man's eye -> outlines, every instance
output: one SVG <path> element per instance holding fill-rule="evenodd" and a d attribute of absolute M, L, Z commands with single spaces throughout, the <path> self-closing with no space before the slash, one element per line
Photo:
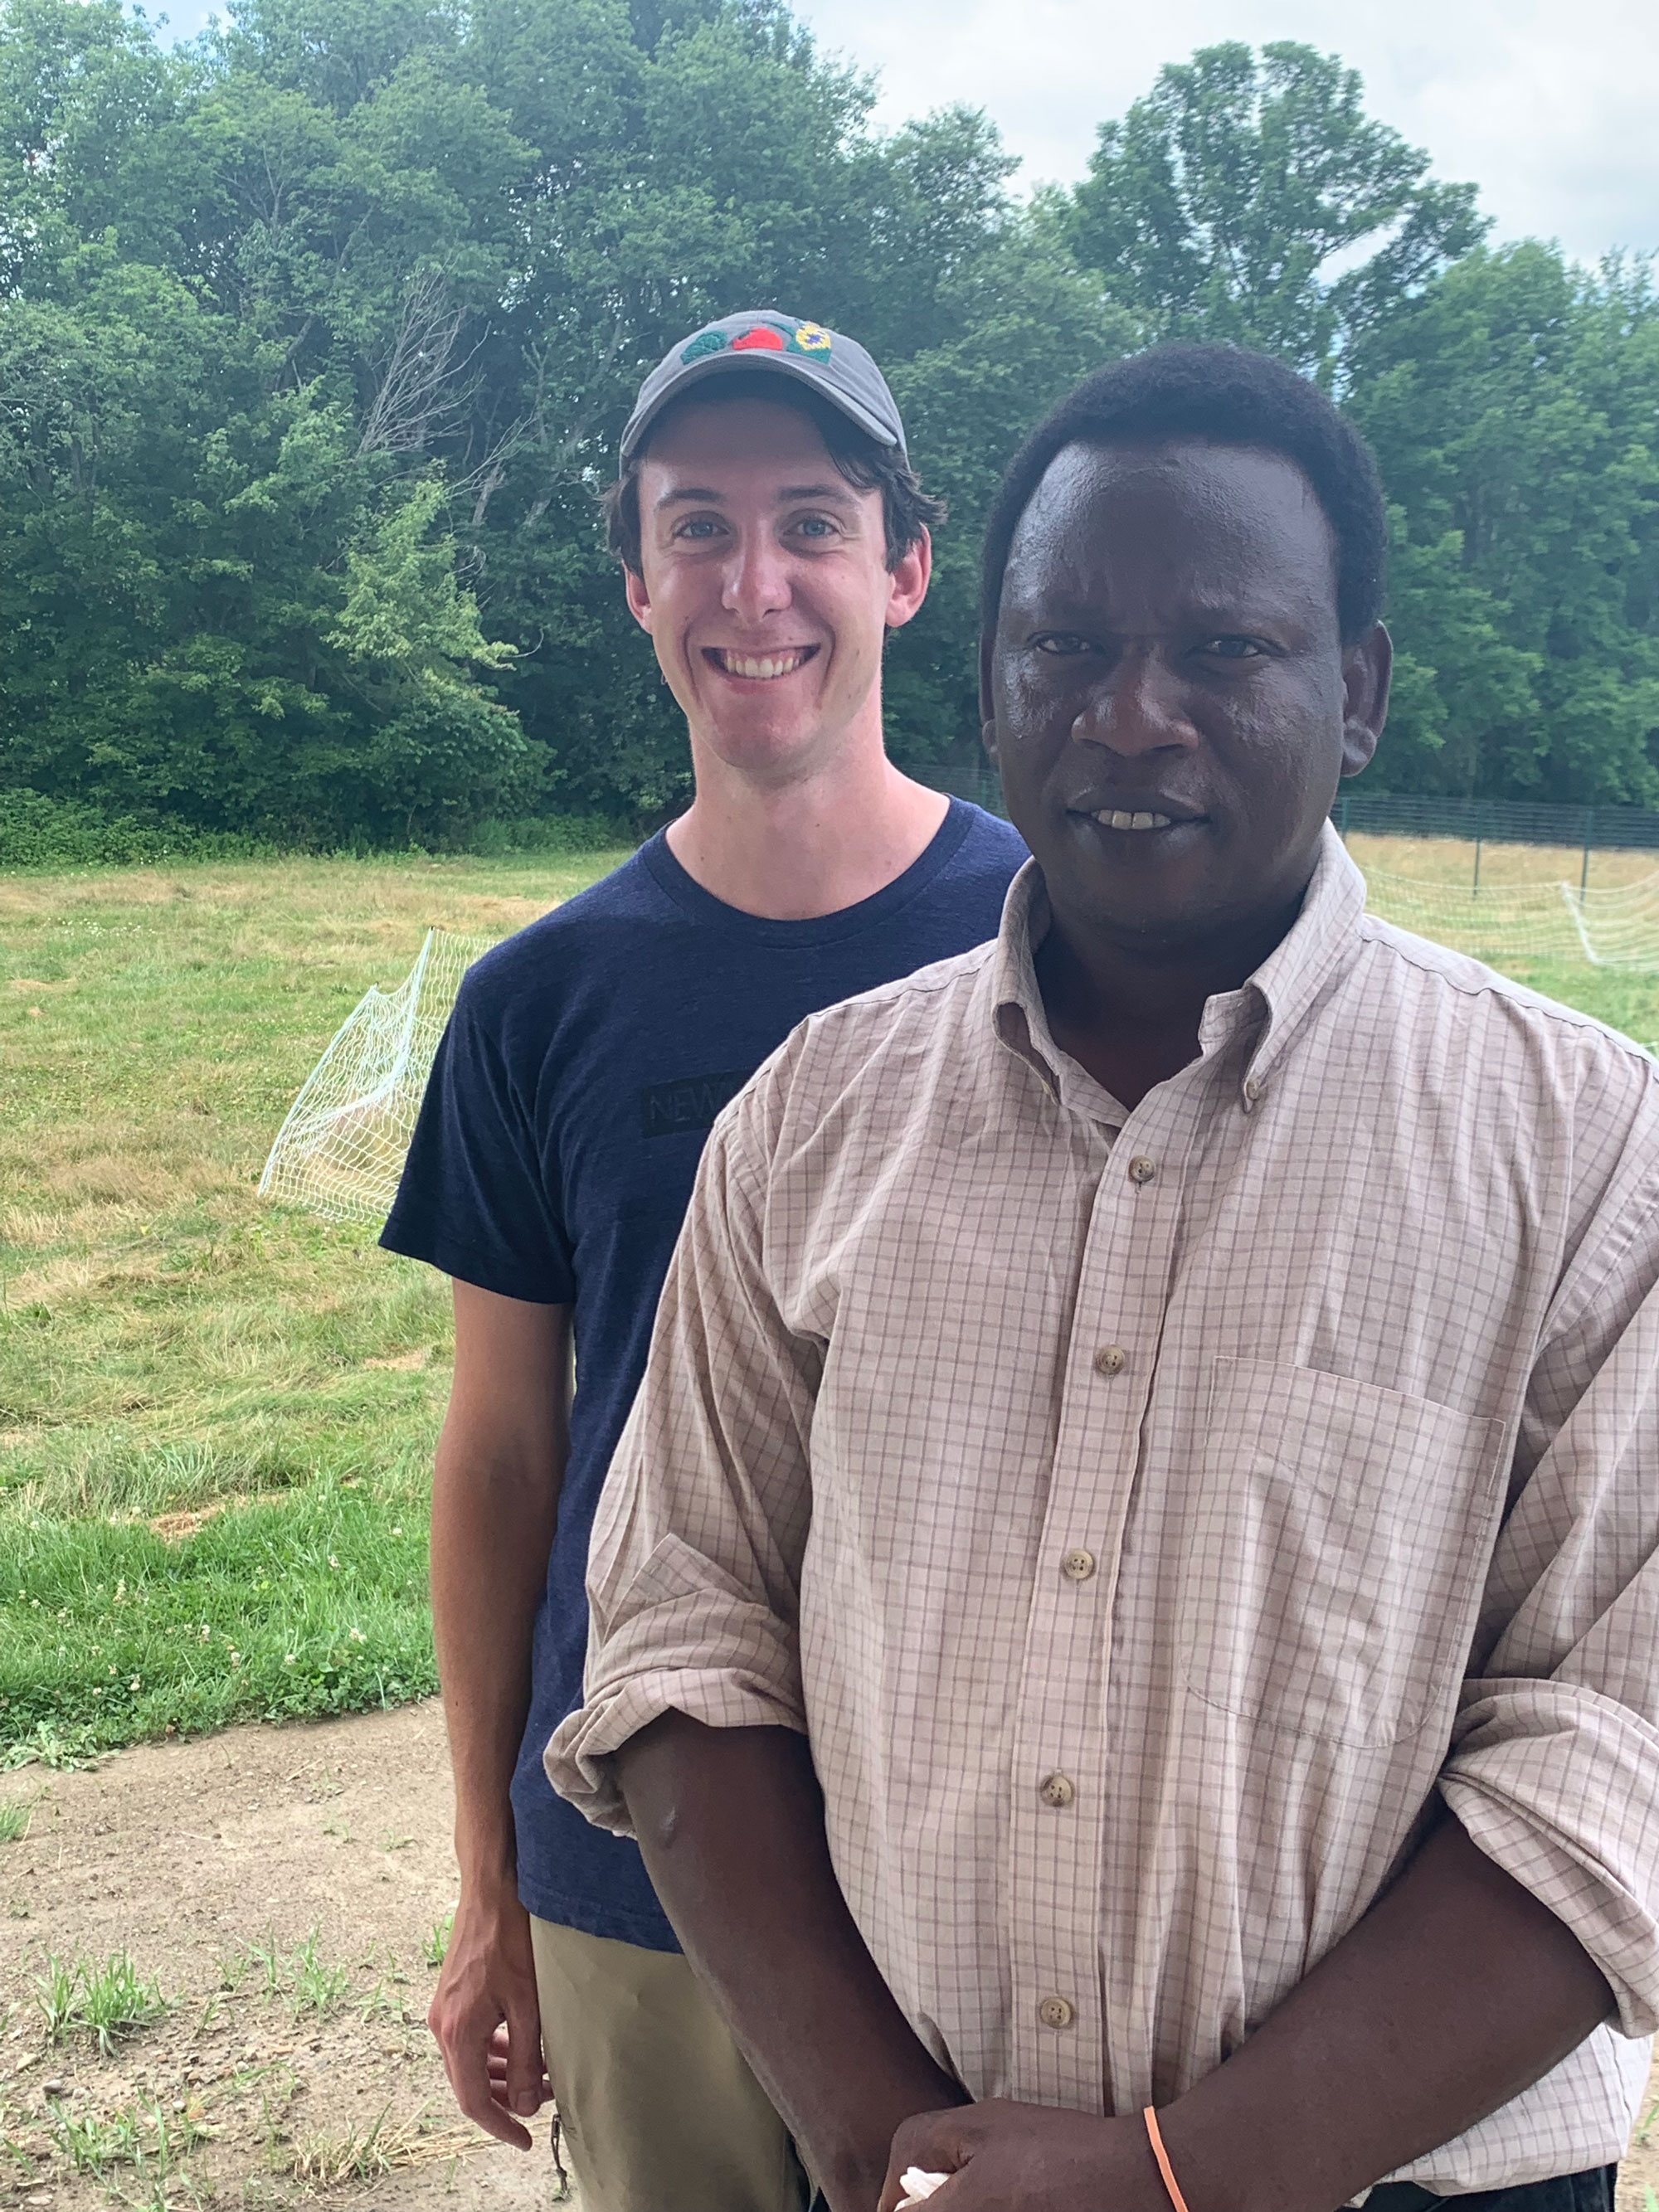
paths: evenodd
<path fill-rule="evenodd" d="M 1265 649 L 1259 641 L 1244 635 L 1223 635 L 1207 641 L 1202 648 L 1204 652 L 1219 658 L 1235 660 L 1243 660 L 1262 656 Z"/>
<path fill-rule="evenodd" d="M 802 534 L 820 541 L 835 535 L 835 526 L 828 518 L 822 516 L 806 516 L 799 519 L 794 527 Z"/>
<path fill-rule="evenodd" d="M 675 528 L 673 534 L 675 538 L 704 539 L 717 534 L 720 526 L 716 518 L 710 516 L 691 516 L 684 519 Z"/>
<path fill-rule="evenodd" d="M 1049 633 L 1039 636 L 1033 641 L 1036 650 L 1046 654 L 1069 658 L 1092 650 L 1090 641 L 1074 633 Z"/>

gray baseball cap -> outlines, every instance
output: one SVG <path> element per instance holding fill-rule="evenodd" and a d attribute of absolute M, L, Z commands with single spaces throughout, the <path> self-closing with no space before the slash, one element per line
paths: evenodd
<path fill-rule="evenodd" d="M 906 452 L 902 423 L 893 396 L 871 355 L 856 342 L 810 321 L 767 309 L 732 315 L 705 325 L 670 351 L 643 382 L 622 437 L 618 466 L 624 469 L 666 405 L 698 383 L 714 376 L 757 368 L 790 377 L 814 390 L 877 443 Z"/>

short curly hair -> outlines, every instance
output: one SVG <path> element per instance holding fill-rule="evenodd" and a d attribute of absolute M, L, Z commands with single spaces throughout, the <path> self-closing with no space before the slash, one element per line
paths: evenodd
<path fill-rule="evenodd" d="M 607 487 L 601 498 L 609 549 L 634 574 L 641 574 L 641 527 L 639 499 L 639 471 L 652 442 L 683 405 L 720 405 L 757 399 L 792 407 L 815 423 L 838 473 L 856 490 L 880 490 L 883 502 L 886 565 L 890 571 L 921 539 L 924 531 L 936 528 L 946 517 L 945 501 L 926 492 L 902 449 L 884 446 L 859 429 L 841 410 L 811 391 L 774 374 L 757 370 L 697 385 L 662 412 L 615 483 Z"/>
<path fill-rule="evenodd" d="M 1385 502 L 1375 460 L 1359 432 L 1313 384 L 1266 355 L 1225 344 L 1173 343 L 1149 349 L 1094 371 L 1066 396 L 1030 433 L 1006 469 L 988 517 L 981 572 L 981 620 L 988 634 L 996 628 L 1007 560 L 1019 522 L 1053 460 L 1069 446 L 1121 447 L 1188 438 L 1274 453 L 1294 463 L 1308 478 L 1334 532 L 1338 555 L 1337 610 L 1342 641 L 1354 642 L 1377 620 L 1383 600 L 1388 539 Z"/>

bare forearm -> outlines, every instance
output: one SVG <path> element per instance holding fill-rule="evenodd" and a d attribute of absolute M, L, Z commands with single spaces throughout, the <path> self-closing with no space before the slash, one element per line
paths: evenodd
<path fill-rule="evenodd" d="M 511 1862 L 511 1815 L 507 1793 L 528 1708 L 532 1627 L 544 1580 L 556 1508 L 551 1488 L 447 1461 L 441 1449 L 434 1475 L 431 1539 L 430 1584 L 436 1650 L 451 1748 L 457 1803 L 457 1850 L 464 1874 L 488 1861 Z"/>
<path fill-rule="evenodd" d="M 545 1577 L 568 1453 L 571 1377 L 569 1310 L 519 1302 L 455 1281 L 456 1372 L 434 1468 L 430 1547 L 430 1587 L 436 1650 L 449 1735 L 456 1793 L 456 1849 L 464 1882 L 510 1883 L 514 1856 L 509 1786 L 530 1699 L 532 1626 Z"/>
<path fill-rule="evenodd" d="M 1241 2050 L 1165 2114 L 1164 2135 L 1193 2212 L 1327 2212 L 1379 2177 L 1458 2135 L 1544 2075 L 1612 2012 L 1608 1984 L 1568 1929 L 1483 1854 L 1448 1816 L 1394 1888 L 1320 1964 Z"/>
<path fill-rule="evenodd" d="M 835 1878 L 824 1833 L 821 1797 L 805 1740 L 786 1729 L 709 1729 L 680 1714 L 668 1714 L 635 1737 L 617 1757 L 618 1777 L 655 1887 L 696 1968 L 714 1990 L 756 2072 L 793 2132 L 836 2212 L 869 2212 L 878 2195 L 893 2129 L 909 2114 L 963 2100 L 961 2087 L 934 2063 L 904 2018 L 865 1945 Z"/>

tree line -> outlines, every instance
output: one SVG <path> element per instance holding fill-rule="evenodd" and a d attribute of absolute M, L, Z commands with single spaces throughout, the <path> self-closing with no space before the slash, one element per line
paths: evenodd
<path fill-rule="evenodd" d="M 1356 74 L 1304 46 L 1216 46 L 1167 69 L 1124 118 L 1104 123 L 1085 181 L 1025 197 L 991 121 L 960 106 L 879 133 L 868 78 L 819 50 L 781 0 L 246 0 L 200 40 L 169 48 L 118 0 L 8 0 L 0 16 L 0 790 L 134 817 L 306 842 L 465 841 L 484 822 L 565 812 L 659 818 L 687 789 L 684 734 L 601 547 L 595 507 L 637 381 L 675 337 L 736 306 L 774 304 L 858 334 L 889 370 L 925 481 L 951 502 L 927 607 L 890 647 L 887 696 L 893 753 L 925 774 L 961 772 L 976 744 L 974 580 L 979 524 L 1000 468 L 1034 417 L 1091 365 L 1167 336 L 1220 337 L 1275 351 L 1336 392 L 1374 443 L 1391 504 L 1396 707 L 1370 788 L 1659 805 L 1659 305 L 1650 263 L 1626 257 L 1587 271 L 1543 242 L 1492 247 L 1473 186 L 1435 179 L 1425 155 L 1366 113 Z"/>

